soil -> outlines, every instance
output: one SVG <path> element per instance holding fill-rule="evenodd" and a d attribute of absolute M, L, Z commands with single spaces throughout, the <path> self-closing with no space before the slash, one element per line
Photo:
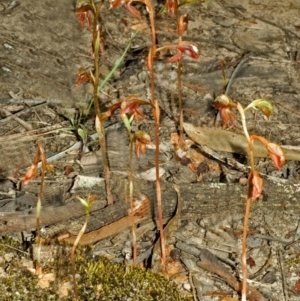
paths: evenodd
<path fill-rule="evenodd" d="M 178 130 L 178 113 L 177 70 L 175 64 L 166 64 L 168 57 L 162 57 L 155 62 L 155 92 L 161 108 L 160 149 L 162 191 L 165 223 L 170 225 L 167 235 L 169 276 L 178 282 L 183 292 L 195 296 L 196 300 L 219 300 L 220 296 L 237 294 L 227 277 L 240 281 L 241 243 L 248 171 L 247 157 L 233 148 L 229 153 L 221 148 L 222 132 L 214 105 L 215 98 L 225 92 L 222 80 L 222 60 L 228 84 L 225 93 L 245 107 L 254 99 L 262 98 L 270 100 L 275 109 L 269 120 L 256 111 L 249 111 L 246 116 L 249 130 L 294 151 L 293 160 L 288 160 L 280 172 L 276 170 L 269 158 L 256 157 L 256 166 L 264 180 L 264 196 L 252 204 L 249 230 L 254 233 L 248 237 L 249 284 L 262 295 L 251 300 L 298 300 L 300 278 L 299 261 L 299 167 L 300 71 L 299 67 L 300 35 L 300 3 L 293 1 L 226 0 L 222 1 L 197 2 L 180 7 L 179 14 L 190 14 L 189 28 L 182 39 L 198 44 L 201 54 L 199 61 L 185 57 L 182 63 L 182 92 L 185 122 L 196 126 L 217 127 L 216 134 L 206 145 L 193 144 L 187 154 L 197 172 L 193 172 L 183 161 L 179 162 L 174 152 L 174 135 Z M 93 88 L 88 84 L 76 86 L 76 73 L 80 66 L 92 70 L 91 31 L 81 27 L 74 12 L 75 1 L 10 1 L 2 0 L 0 4 L 0 193 L 1 200 L 0 235 L 30 235 L 35 229 L 35 203 L 40 184 L 40 177 L 20 188 L 16 184 L 31 164 L 37 150 L 37 141 L 42 141 L 48 161 L 56 167 L 53 172 L 47 172 L 41 220 L 44 237 L 50 240 L 67 233 L 71 243 L 84 222 L 84 209 L 75 196 L 87 197 L 88 193 L 97 195 L 83 243 L 94 244 L 94 254 L 107 256 L 118 262 L 131 262 L 131 222 L 125 197 L 128 190 L 129 144 L 126 130 L 117 114 L 105 121 L 109 162 L 111 167 L 114 204 L 107 207 L 104 185 L 102 162 L 97 138 L 94 134 L 94 114 L 93 109 L 85 121 L 79 121 L 91 98 Z M 100 16 L 105 43 L 100 62 L 101 80 L 105 78 L 124 51 L 134 31 L 138 31 L 124 60 L 99 95 L 102 111 L 107 110 L 111 104 L 130 95 L 135 95 L 144 100 L 150 100 L 149 75 L 145 62 L 151 42 L 150 29 L 145 7 L 137 3 L 136 7 L 142 14 L 142 20 L 135 19 L 124 8 L 110 9 L 105 1 Z M 154 148 L 150 148 L 133 162 L 135 198 L 141 208 L 136 210 L 139 261 L 157 271 L 157 231 L 153 169 L 155 165 Z M 157 41 L 158 46 L 178 43 L 175 18 L 165 13 L 158 13 L 163 6 L 161 1 L 155 1 Z M 141 108 L 147 117 L 134 124 L 134 129 L 146 129 L 154 142 L 154 124 L 151 108 Z M 82 144 L 72 121 L 88 132 L 86 144 Z M 228 129 L 238 134 L 242 132 L 239 124 Z M 216 268 L 226 269 L 226 276 L 215 273 Z M 214 266 L 205 271 L 204 263 Z M 207 256 L 208 250 L 219 258 Z"/>

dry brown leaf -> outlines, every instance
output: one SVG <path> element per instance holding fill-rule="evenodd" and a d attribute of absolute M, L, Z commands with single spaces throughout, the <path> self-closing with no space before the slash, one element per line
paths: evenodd
<path fill-rule="evenodd" d="M 57 292 L 57 293 L 61 299 L 62 298 L 65 297 L 69 295 L 69 292 L 72 288 L 72 284 L 69 282 L 64 282 L 63 284 L 62 282 L 62 286 L 61 284 Z"/>
<path fill-rule="evenodd" d="M 169 261 L 168 263 L 167 261 L 166 267 L 166 271 L 168 276 L 171 277 L 176 274 L 180 273 L 180 272 L 182 269 L 182 264 L 178 261 Z"/>
<path fill-rule="evenodd" d="M 53 273 L 48 273 L 43 275 L 39 278 L 38 283 L 38 284 L 42 289 L 47 288 L 50 286 L 50 282 L 53 282 L 55 279 L 55 274 Z"/>
<path fill-rule="evenodd" d="M 38 276 L 38 284 L 42 289 L 47 288 L 50 286 L 50 282 L 53 282 L 55 279 L 55 274 L 53 273 L 47 273 Z M 35 275 L 37 275 L 37 270 L 34 268 L 27 268 L 28 271 Z"/>
<path fill-rule="evenodd" d="M 131 29 L 135 31 L 147 32 L 151 32 L 150 31 L 149 25 L 145 22 L 140 22 L 136 24 L 131 26 Z"/>
<path fill-rule="evenodd" d="M 187 157 L 191 159 L 196 165 L 200 165 L 201 163 L 205 161 L 205 157 L 199 152 L 195 150 L 190 148 L 187 153 Z"/>

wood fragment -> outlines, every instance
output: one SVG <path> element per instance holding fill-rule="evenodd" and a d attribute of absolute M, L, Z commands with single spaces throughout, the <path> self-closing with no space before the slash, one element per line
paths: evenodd
<path fill-rule="evenodd" d="M 181 219 L 186 220 L 210 216 L 226 216 L 231 212 L 235 212 L 235 214 L 243 214 L 244 210 L 244 203 L 240 196 L 245 192 L 245 187 L 234 184 L 210 183 L 195 183 L 190 185 L 182 184 L 180 187 L 183 203 Z M 299 216 L 300 212 L 300 205 L 297 201 L 300 197 L 300 186 L 296 184 L 290 185 L 284 185 L 265 180 L 264 187 L 268 194 L 268 200 L 255 202 L 252 208 L 252 214 L 256 214 L 256 211 L 265 213 L 270 211 L 285 214 L 289 214 Z M 112 206 L 105 207 L 105 200 L 99 195 L 99 200 L 92 206 L 91 219 L 87 231 L 93 231 L 118 220 L 128 215 L 127 209 L 124 202 L 119 201 Z M 70 201 L 61 206 L 51 206 L 43 207 L 41 221 L 43 225 L 51 225 L 57 223 L 62 226 L 65 226 L 66 232 L 70 227 L 70 223 L 69 219 L 84 216 L 85 212 L 81 204 Z M 33 209 L 31 214 L 26 214 L 22 211 L 12 212 L 0 212 L 0 234 L 3 235 L 9 233 L 35 229 L 36 225 L 35 215 Z M 162 181 L 164 205 L 163 203 L 164 217 L 169 218 L 173 215 L 177 205 L 176 196 L 171 184 Z M 140 182 L 137 186 L 147 195 L 153 207 L 154 192 L 153 186 L 148 184 L 144 185 Z M 97 187 L 91 192 L 101 194 L 103 191 L 103 187 Z M 58 190 L 50 186 L 52 194 L 48 198 L 54 198 L 53 193 Z M 84 190 L 83 192 L 75 192 L 81 195 L 85 194 Z M 155 207 L 152 212 L 155 217 Z M 59 198 L 55 194 L 55 199 Z"/>
<path fill-rule="evenodd" d="M 226 269 L 220 269 L 214 262 L 206 261 L 199 261 L 198 260 L 197 265 L 207 271 L 218 275 L 219 276 L 229 285 L 235 290 L 238 292 L 241 292 L 242 286 L 241 282 L 239 281 L 229 273 L 224 270 Z M 264 301 L 265 299 L 256 289 L 248 285 L 247 288 L 247 300 L 252 301 Z"/>
<path fill-rule="evenodd" d="M 1 108 L 0 111 L 1 111 L 8 117 L 12 118 L 14 120 L 20 125 L 27 130 L 30 131 L 33 129 L 32 125 L 18 117 L 6 110 L 7 109 Z M 7 120 L 7 118 L 4 119 Z"/>
<path fill-rule="evenodd" d="M 119 220 L 101 228 L 83 235 L 79 243 L 79 245 L 87 245 L 96 243 L 96 242 L 108 237 L 116 234 L 132 226 L 132 218 L 131 216 L 127 216 Z M 64 239 L 65 242 L 72 244 L 75 242 L 76 236 L 74 236 Z M 135 217 L 134 222 L 137 223 L 142 221 L 146 217 Z"/>

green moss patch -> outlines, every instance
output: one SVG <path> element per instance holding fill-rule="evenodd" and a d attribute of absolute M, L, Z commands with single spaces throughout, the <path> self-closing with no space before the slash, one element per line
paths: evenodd
<path fill-rule="evenodd" d="M 127 301 L 148 301 L 159 300 L 163 301 L 192 300 L 192 296 L 183 296 L 178 289 L 177 285 L 161 275 L 155 274 L 149 270 L 145 270 L 137 267 L 114 263 L 107 258 L 93 259 L 91 248 L 86 247 L 78 250 L 76 260 L 76 273 L 79 297 L 80 300 Z M 0 292 L 1 300 L 7 300 L 11 301 L 18 300 L 73 300 L 73 293 L 71 267 L 69 260 L 69 250 L 68 246 L 58 245 L 59 250 L 56 254 L 56 258 L 44 265 L 42 264 L 46 279 L 48 275 L 55 274 L 55 280 L 50 282 L 49 288 L 41 288 L 38 282 L 38 278 L 27 269 L 34 266 L 29 254 L 25 254 L 9 247 L 20 248 L 19 244 L 12 239 L 6 238 L 1 238 L 0 243 Z M 67 296 L 63 297 L 59 297 L 59 292 L 65 286 L 69 288 Z"/>

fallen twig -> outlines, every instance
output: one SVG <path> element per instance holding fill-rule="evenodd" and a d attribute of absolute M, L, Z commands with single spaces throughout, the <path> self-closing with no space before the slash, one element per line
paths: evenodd
<path fill-rule="evenodd" d="M 210 256 L 205 256 L 205 259 L 197 262 L 197 265 L 207 271 L 216 274 L 222 278 L 225 282 L 238 292 L 241 293 L 242 289 L 242 283 L 239 281 L 228 272 L 226 271 L 225 266 L 223 269 L 222 263 L 212 254 L 209 251 L 205 250 L 205 252 L 210 254 Z M 256 289 L 248 285 L 247 288 L 247 299 L 250 301 L 264 301 L 265 299 Z M 214 257 L 213 261 L 209 259 Z M 215 263 L 218 262 L 218 264 Z"/>

